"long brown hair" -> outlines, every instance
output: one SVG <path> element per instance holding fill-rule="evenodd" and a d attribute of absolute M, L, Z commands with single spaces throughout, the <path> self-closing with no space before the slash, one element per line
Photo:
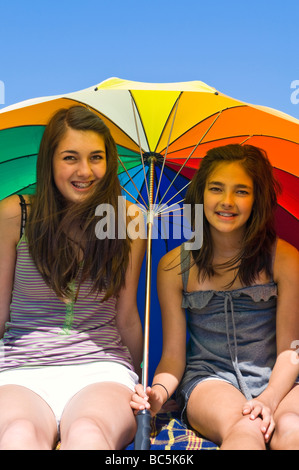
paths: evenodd
<path fill-rule="evenodd" d="M 215 169 L 218 164 L 225 162 L 229 163 L 234 162 L 240 163 L 253 181 L 254 187 L 254 201 L 252 211 L 246 225 L 246 229 L 239 254 L 233 259 L 217 268 L 221 267 L 234 269 L 238 267 L 237 272 L 231 286 L 238 275 L 243 285 L 251 285 L 263 269 L 270 278 L 272 274 L 272 266 L 273 244 L 276 238 L 274 219 L 275 210 L 277 203 L 277 194 L 280 189 L 278 183 L 274 177 L 272 167 L 265 151 L 254 146 L 248 145 L 231 144 L 210 149 L 202 161 L 200 167 L 193 178 L 186 195 L 185 204 L 192 204 L 192 223 L 194 227 L 194 204 L 203 204 L 206 182 L 209 176 Z M 199 276 L 203 281 L 206 276 L 211 277 L 216 273 L 213 263 L 213 244 L 208 221 L 204 215 L 203 220 L 203 243 L 201 249 L 192 251 L 193 259 L 199 269 Z"/>
<path fill-rule="evenodd" d="M 105 299 L 118 294 L 125 282 L 125 274 L 129 259 L 130 245 L 128 238 L 110 237 L 98 239 L 95 233 L 95 228 L 98 220 L 95 214 L 96 207 L 101 204 L 109 204 L 114 208 L 115 220 L 115 226 L 118 227 L 118 197 L 122 195 L 117 173 L 118 165 L 117 148 L 108 128 L 96 114 L 83 106 L 74 106 L 68 109 L 61 109 L 53 116 L 46 128 L 42 138 L 37 163 L 37 186 L 26 228 L 26 235 L 31 256 L 38 270 L 41 274 L 47 285 L 51 287 L 58 297 L 64 297 L 70 295 L 70 284 L 74 279 L 78 280 L 78 285 L 88 278 L 92 280 L 92 292 L 106 291 Z M 93 131 L 104 137 L 106 150 L 107 166 L 105 175 L 96 185 L 91 195 L 85 198 L 79 203 L 68 205 L 56 187 L 53 176 L 53 156 L 58 144 L 65 134 L 68 128 L 83 131 Z"/>

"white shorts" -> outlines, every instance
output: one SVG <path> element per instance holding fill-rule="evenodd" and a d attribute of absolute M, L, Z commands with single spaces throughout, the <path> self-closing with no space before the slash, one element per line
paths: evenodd
<path fill-rule="evenodd" d="M 101 382 L 115 382 L 126 386 L 134 392 L 135 386 L 138 382 L 138 378 L 137 374 L 121 364 L 115 362 L 105 361 L 100 361 L 92 363 L 76 365 L 48 366 L 40 368 L 27 368 L 7 370 L 0 372 L 0 387 L 3 385 L 17 385 L 26 387 L 40 396 L 50 407 L 56 417 L 58 428 L 64 408 L 73 396 L 88 385 Z"/>

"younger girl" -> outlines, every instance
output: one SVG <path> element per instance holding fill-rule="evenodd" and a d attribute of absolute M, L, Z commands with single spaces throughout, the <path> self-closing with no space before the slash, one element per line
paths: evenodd
<path fill-rule="evenodd" d="M 145 392 L 139 384 L 130 404 L 135 409 L 149 408 L 155 414 L 178 386 L 177 397 L 182 410 L 182 420 L 223 449 L 263 449 L 270 440 L 276 420 L 277 430 L 271 442 L 273 448 L 292 446 L 290 419 L 281 432 L 280 418 L 288 412 L 299 413 L 299 390 L 297 385 L 292 389 L 299 372 L 298 357 L 295 350 L 299 339 L 299 258 L 297 250 L 284 241 L 276 238 L 274 227 L 274 210 L 276 206 L 276 185 L 266 153 L 253 146 L 230 145 L 209 150 L 191 183 L 185 202 L 191 204 L 204 204 L 203 245 L 199 251 L 187 251 L 184 244 L 164 256 L 159 264 L 157 281 L 163 321 L 163 353 L 152 384 Z M 190 337 L 187 350 L 185 309 Z"/>
<path fill-rule="evenodd" d="M 136 296 L 139 274 L 144 252 L 144 242 L 140 237 L 132 242 L 127 238 L 107 237 L 100 240 L 96 235 L 96 208 L 102 204 L 109 204 L 115 217 L 115 226 L 118 227 L 118 201 L 121 194 L 117 173 L 118 163 L 116 146 L 107 127 L 97 115 L 82 106 L 57 111 L 45 129 L 38 156 L 36 194 L 32 199 L 25 195 L 21 204 L 17 194 L 6 199 L 0 203 L 0 339 L 0 449 L 52 449 L 59 437 L 61 441 L 61 449 L 109 449 L 124 448 L 133 438 L 137 427 L 129 402 L 137 380 L 142 351 L 142 330 L 136 303 Z"/>

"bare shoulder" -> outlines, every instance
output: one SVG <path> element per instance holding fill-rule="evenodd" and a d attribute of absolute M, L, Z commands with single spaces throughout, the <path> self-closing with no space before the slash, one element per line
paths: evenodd
<path fill-rule="evenodd" d="M 4 220 L 8 220 L 14 217 L 16 217 L 21 214 L 20 204 L 20 200 L 18 196 L 16 195 L 12 195 L 0 201 L 0 217 Z"/>
<path fill-rule="evenodd" d="M 4 199 L 0 201 L 0 221 L 2 230 L 8 230 L 20 228 L 21 218 L 21 210 L 19 197 L 17 195 L 13 195 Z"/>
<path fill-rule="evenodd" d="M 169 283 L 170 282 L 182 288 L 181 267 L 181 256 L 180 258 L 181 251 L 181 247 L 179 246 L 164 255 L 159 262 L 158 267 L 158 275 L 159 279 L 163 279 Z"/>
<path fill-rule="evenodd" d="M 13 241 L 17 243 L 19 241 L 21 221 L 21 211 L 20 200 L 17 195 L 12 195 L 0 201 L 0 219 L 1 235 L 1 239 L 8 237 Z M 26 204 L 30 204 L 29 196 L 25 195 L 24 197 Z"/>
<path fill-rule="evenodd" d="M 275 262 L 281 263 L 286 262 L 290 262 L 288 261 L 294 260 L 295 263 L 298 263 L 299 255 L 297 248 L 292 245 L 284 240 L 280 239 L 279 238 L 277 245 L 276 251 Z"/>
<path fill-rule="evenodd" d="M 296 247 L 281 239 L 279 239 L 277 245 L 275 257 L 274 268 L 274 279 L 277 283 L 283 279 L 285 280 L 290 279 L 299 279 L 299 253 Z"/>
<path fill-rule="evenodd" d="M 17 245 L 20 236 L 21 214 L 21 209 L 18 196 L 14 195 L 4 199 L 0 201 L 0 240 L 1 244 L 4 243 L 4 247 Z"/>
<path fill-rule="evenodd" d="M 159 269 L 172 268 L 179 267 L 180 269 L 180 258 L 181 248 L 182 247 L 178 246 L 164 255 L 160 260 L 159 265 Z"/>

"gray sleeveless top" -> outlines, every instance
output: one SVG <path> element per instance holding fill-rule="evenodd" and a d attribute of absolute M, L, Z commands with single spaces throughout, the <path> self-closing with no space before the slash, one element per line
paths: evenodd
<path fill-rule="evenodd" d="M 193 389 L 199 382 L 208 378 L 216 378 L 228 381 L 240 390 L 248 400 L 260 394 L 266 387 L 276 359 L 276 320 L 277 286 L 273 281 L 265 284 L 249 286 L 233 290 L 219 291 L 212 290 L 187 292 L 187 286 L 189 271 L 190 252 L 186 251 L 183 243 L 181 251 L 181 261 L 183 285 L 184 289 L 183 294 L 182 307 L 186 310 L 188 330 L 190 335 L 187 351 L 186 369 L 177 394 L 178 400 L 181 406 L 185 405 Z"/>

